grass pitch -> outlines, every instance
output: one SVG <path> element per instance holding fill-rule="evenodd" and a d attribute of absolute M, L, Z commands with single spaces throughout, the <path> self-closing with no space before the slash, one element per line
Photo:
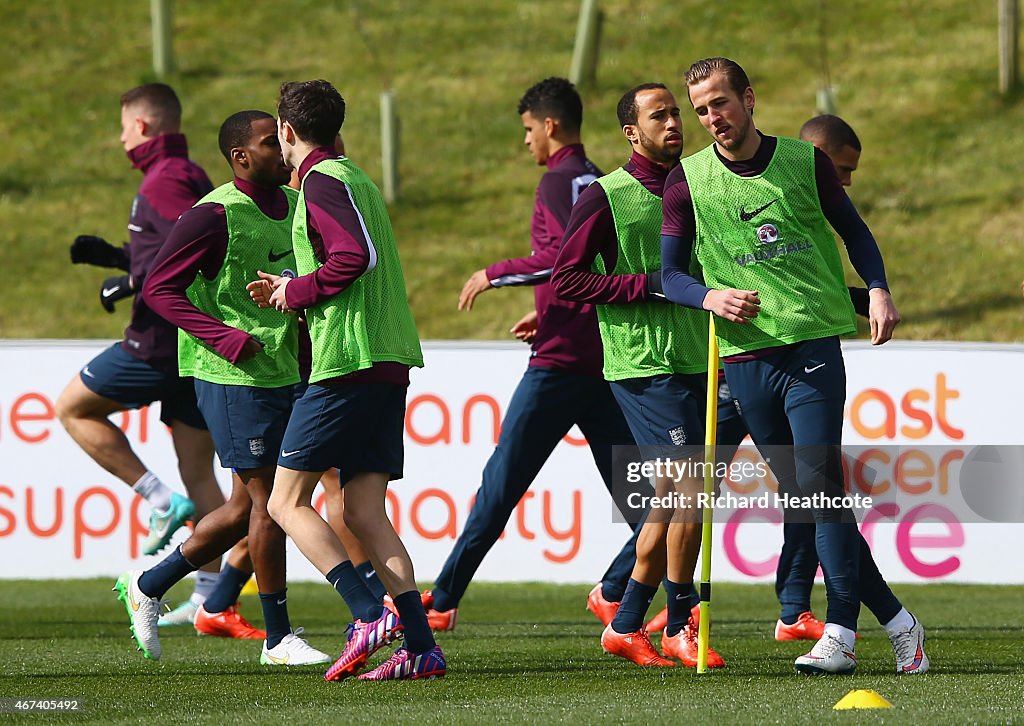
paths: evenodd
<path fill-rule="evenodd" d="M 602 653 L 598 642 L 601 627 L 583 607 L 587 586 L 473 584 L 461 607 L 458 631 L 438 635 L 450 665 L 447 679 L 410 683 L 323 682 L 321 668 L 282 669 L 259 666 L 259 642 L 198 638 L 186 627 L 163 631 L 164 658 L 158 663 L 144 660 L 131 641 L 123 608 L 113 597 L 112 580 L 7 582 L 0 585 L 0 698 L 85 697 L 83 715 L 1 716 L 2 720 L 87 723 L 177 723 L 294 722 L 392 723 L 589 722 L 656 723 L 859 723 L 883 720 L 910 723 L 1024 722 L 1023 587 L 935 585 L 898 587 L 898 592 L 927 626 L 932 672 L 922 677 L 896 677 L 888 639 L 868 613 L 862 619 L 858 674 L 848 677 L 809 678 L 795 674 L 791 663 L 809 644 L 774 642 L 772 629 L 777 607 L 770 586 L 715 585 L 713 645 L 726 658 L 727 668 L 701 676 L 686 668 L 647 670 Z M 303 583 L 290 586 L 291 618 L 313 645 L 332 654 L 340 653 L 347 610 L 327 585 Z M 873 689 L 894 703 L 893 711 L 834 712 L 831 706 L 851 689 Z M 254 623 L 261 623 L 257 599 L 245 597 L 241 608 Z M 189 593 L 183 583 L 169 594 L 175 602 Z M 818 586 L 815 608 L 825 612 Z"/>

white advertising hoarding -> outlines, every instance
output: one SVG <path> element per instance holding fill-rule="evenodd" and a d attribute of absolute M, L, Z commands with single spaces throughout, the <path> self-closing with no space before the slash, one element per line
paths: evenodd
<path fill-rule="evenodd" d="M 1024 565 L 996 553 L 1024 551 L 1024 525 L 960 522 L 943 503 L 945 472 L 964 457 L 957 452 L 977 444 L 1022 444 L 1019 412 L 1024 410 L 1024 346 L 892 343 L 878 349 L 852 342 L 844 345 L 848 379 L 845 443 L 862 445 L 877 475 L 868 485 L 852 475 L 850 487 L 893 487 L 905 495 L 901 502 L 870 514 L 861 524 L 884 574 L 893 582 L 963 582 L 1024 583 Z M 29 341 L 0 343 L 0 517 L 0 578 L 52 578 L 108 576 L 158 561 L 140 554 L 149 507 L 128 488 L 101 469 L 73 443 L 55 417 L 54 403 L 69 379 L 107 344 L 93 341 Z M 413 373 L 406 420 L 406 476 L 389 490 L 390 515 L 414 559 L 418 579 L 428 581 L 436 575 L 466 519 L 485 463 L 493 450 L 503 413 L 528 360 L 525 346 L 481 343 L 426 343 L 426 367 Z M 552 456 L 510 520 L 505 533 L 481 567 L 477 579 L 495 581 L 596 582 L 629 534 L 627 525 L 612 522 L 612 507 L 584 442 L 575 428 Z M 743 582 L 771 580 L 782 539 L 778 512 L 748 510 L 731 512 L 715 525 L 714 580 Z M 124 428 L 139 457 L 167 483 L 182 491 L 170 438 L 156 410 L 145 409 L 111 417 Z M 319 579 L 320 575 L 290 546 L 289 579 Z M 737 494 L 771 486 L 771 482 L 725 482 Z M 228 472 L 217 469 L 226 489 Z"/>

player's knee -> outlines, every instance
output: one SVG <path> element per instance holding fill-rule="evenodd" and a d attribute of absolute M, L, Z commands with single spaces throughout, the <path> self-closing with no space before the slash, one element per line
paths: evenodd
<path fill-rule="evenodd" d="M 58 418 L 66 430 L 69 426 L 71 421 L 79 416 L 79 402 L 80 398 L 76 393 L 73 381 L 70 385 L 63 390 L 55 403 L 55 410 Z"/>
<path fill-rule="evenodd" d="M 285 500 L 283 496 L 279 495 L 277 491 L 273 491 L 267 501 L 266 509 L 270 518 L 280 526 L 284 528 L 288 513 L 291 508 Z"/>

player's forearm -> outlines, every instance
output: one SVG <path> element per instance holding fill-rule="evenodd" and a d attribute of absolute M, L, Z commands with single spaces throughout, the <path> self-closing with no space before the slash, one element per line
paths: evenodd
<path fill-rule="evenodd" d="M 847 198 L 845 202 L 827 214 L 827 219 L 843 240 L 853 267 L 869 289 L 880 288 L 888 289 L 884 264 L 878 245 L 870 230 L 859 214 L 851 201 Z"/>
<path fill-rule="evenodd" d="M 703 309 L 703 302 L 710 289 L 689 273 L 689 265 L 691 257 L 692 244 L 681 237 L 663 234 L 661 238 L 662 260 L 662 287 L 666 298 L 671 302 L 698 310 Z"/>
<path fill-rule="evenodd" d="M 541 257 L 533 256 L 506 260 L 489 266 L 484 270 L 492 287 L 535 285 L 547 282 L 550 278 L 556 255 Z"/>

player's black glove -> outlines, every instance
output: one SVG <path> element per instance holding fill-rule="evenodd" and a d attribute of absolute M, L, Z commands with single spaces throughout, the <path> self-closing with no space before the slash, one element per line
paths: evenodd
<path fill-rule="evenodd" d="M 856 313 L 866 318 L 869 317 L 869 307 L 870 301 L 869 292 L 866 288 L 856 287 L 849 287 L 848 291 Z"/>
<path fill-rule="evenodd" d="M 668 301 L 663 291 L 662 272 L 659 270 L 646 273 L 646 285 L 648 294 L 655 299 L 663 301 Z"/>
<path fill-rule="evenodd" d="M 100 292 L 100 302 L 104 309 L 109 313 L 115 313 L 114 303 L 119 300 L 130 297 L 134 294 L 130 275 L 124 275 L 108 278 L 103 282 Z"/>
<path fill-rule="evenodd" d="M 70 248 L 71 261 L 75 264 L 85 263 L 103 267 L 117 268 L 127 271 L 129 270 L 129 261 L 124 249 L 112 245 L 101 237 L 90 235 L 79 235 L 74 241 Z"/>

